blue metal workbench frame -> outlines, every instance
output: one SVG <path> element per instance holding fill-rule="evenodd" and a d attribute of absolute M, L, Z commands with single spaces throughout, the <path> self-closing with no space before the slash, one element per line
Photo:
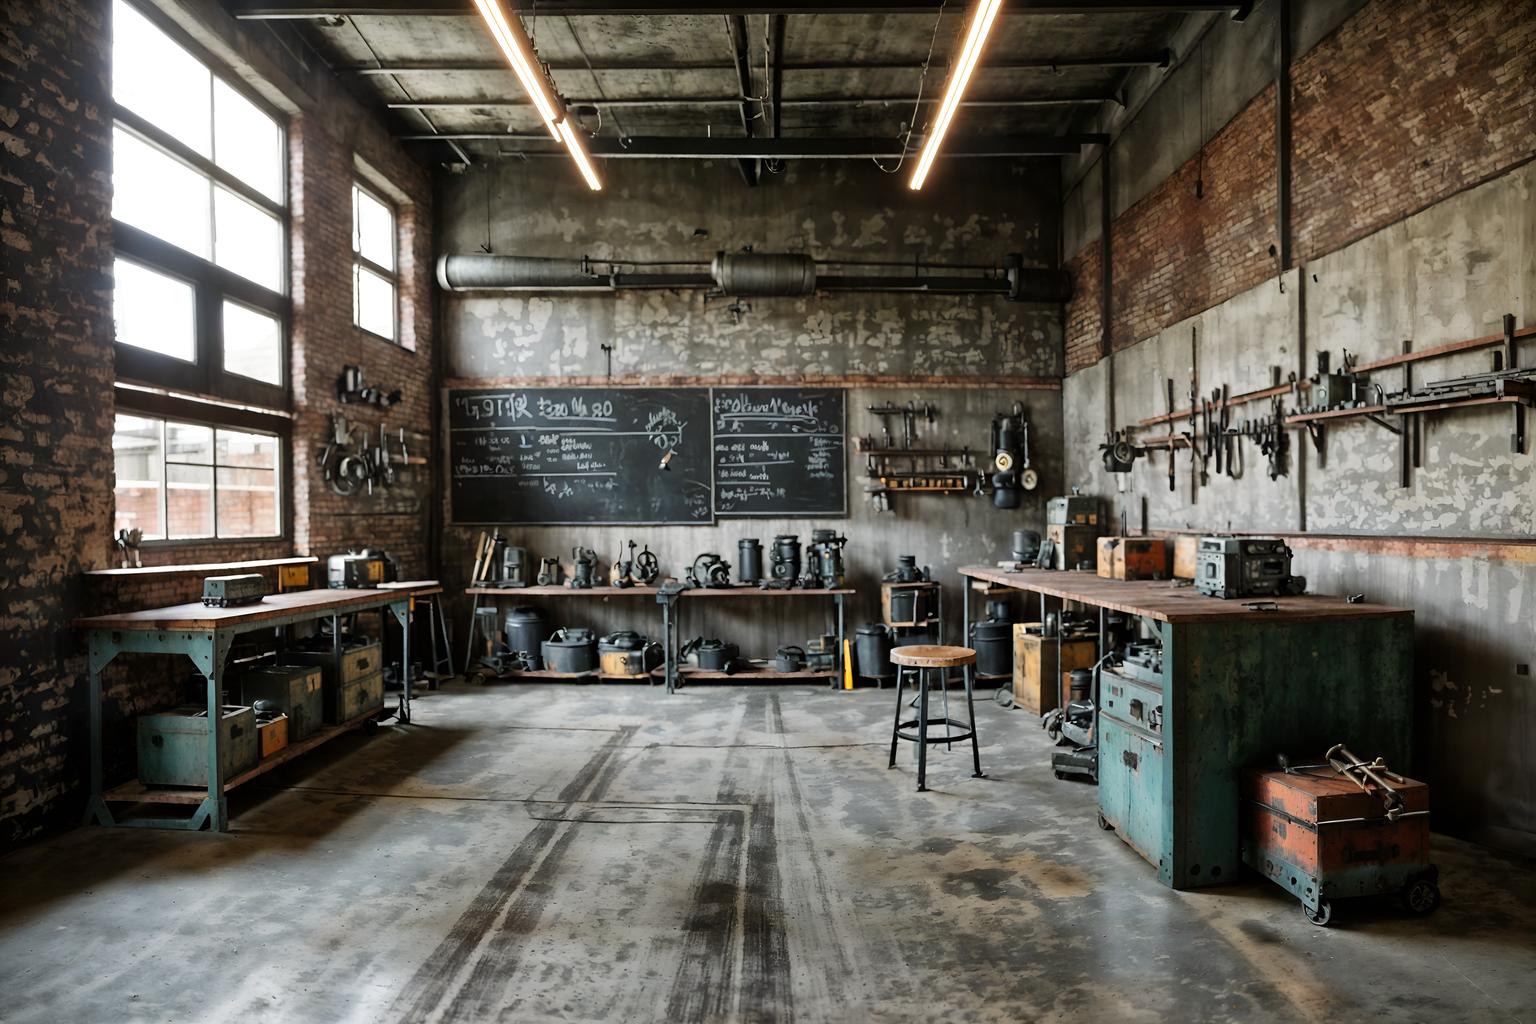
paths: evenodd
<path fill-rule="evenodd" d="M 326 593 L 336 598 L 334 605 L 318 604 L 279 615 L 242 620 L 236 616 L 216 627 L 173 629 L 158 628 L 146 617 L 144 626 L 91 627 L 89 618 L 78 623 L 85 630 L 88 648 L 90 736 L 90 792 L 85 815 L 86 824 L 195 830 L 228 831 L 228 815 L 220 747 L 221 693 L 227 659 L 236 636 L 331 618 L 333 667 L 339 672 L 341 663 L 341 616 L 373 610 L 391 613 L 402 628 L 402 690 L 397 708 L 374 717 L 374 721 L 391 718 L 409 724 L 412 693 L 409 626 L 414 595 L 410 590 L 366 591 L 376 599 L 359 602 L 357 590 L 326 591 L 302 591 L 296 593 Z M 110 809 L 103 781 L 102 671 L 119 655 L 133 653 L 185 655 L 205 678 L 209 728 L 207 792 L 191 818 L 116 818 Z"/>

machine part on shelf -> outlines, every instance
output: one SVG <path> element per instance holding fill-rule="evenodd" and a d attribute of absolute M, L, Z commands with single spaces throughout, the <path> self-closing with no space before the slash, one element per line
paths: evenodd
<path fill-rule="evenodd" d="M 836 589 L 842 587 L 845 579 L 844 572 L 843 551 L 848 539 L 832 529 L 816 529 L 812 534 L 809 557 L 804 578 L 804 585 L 809 588 Z"/>
<path fill-rule="evenodd" d="M 1023 492 L 1032 491 L 1039 485 L 1038 473 L 1030 467 L 1029 442 L 1029 422 L 1025 415 L 1023 404 L 1015 401 L 1010 412 L 995 414 L 991 426 L 991 441 L 993 453 L 993 471 L 990 477 L 994 507 L 1010 509 L 1019 507 Z"/>
<path fill-rule="evenodd" d="M 903 409 L 889 402 L 883 405 L 867 407 L 867 411 L 880 419 L 883 437 L 883 448 L 890 449 L 895 447 L 891 426 L 891 418 L 903 415 Z"/>
<path fill-rule="evenodd" d="M 895 582 L 906 583 L 925 582 L 931 580 L 931 574 L 928 567 L 918 567 L 916 556 L 905 554 L 898 556 L 898 564 L 896 569 L 882 576 L 882 582 Z"/>
<path fill-rule="evenodd" d="M 1013 623 L 1015 619 L 1010 602 L 1004 598 L 989 598 L 985 604 L 985 612 L 986 618 L 995 621 Z"/>
<path fill-rule="evenodd" d="M 265 597 L 267 591 L 266 578 L 258 573 L 204 577 L 202 589 L 202 604 L 211 607 L 232 607 L 258 603 Z"/>
<path fill-rule="evenodd" d="M 1395 821 L 1403 813 L 1404 807 L 1402 795 L 1391 783 L 1404 784 L 1404 777 L 1391 771 L 1380 756 L 1369 762 L 1360 759 L 1340 743 L 1330 748 L 1324 758 L 1336 771 L 1368 793 L 1375 787 L 1383 802 L 1388 821 Z"/>
<path fill-rule="evenodd" d="M 1121 658 L 1119 667 L 1133 676 L 1160 683 L 1163 671 L 1163 649 L 1161 643 L 1155 640 L 1133 640 L 1126 643 L 1122 649 Z"/>
<path fill-rule="evenodd" d="M 560 585 L 563 578 L 563 572 L 561 564 L 558 558 L 550 557 L 545 557 L 541 559 L 539 572 L 536 578 L 537 585 L 542 587 Z"/>
<path fill-rule="evenodd" d="M 549 620 L 545 612 L 538 608 L 524 605 L 514 607 L 507 612 L 502 622 L 506 643 L 506 647 L 513 657 L 521 659 L 529 670 L 536 671 L 542 669 L 542 644 L 552 633 Z"/>
<path fill-rule="evenodd" d="M 806 664 L 806 651 L 798 645 L 785 645 L 777 648 L 776 654 L 772 664 L 774 671 L 787 673 L 803 671 Z"/>
<path fill-rule="evenodd" d="M 497 541 L 502 547 L 500 557 L 496 560 L 497 570 L 497 578 L 492 585 L 503 588 L 522 588 L 528 586 L 527 575 L 528 564 L 526 548 L 506 544 L 498 536 Z"/>
<path fill-rule="evenodd" d="M 634 585 L 632 557 L 629 559 L 624 558 L 621 551 L 621 556 L 610 565 L 607 577 L 609 586 L 621 589 L 630 587 Z M 630 541 L 631 548 L 630 552 L 632 556 L 634 542 Z"/>
<path fill-rule="evenodd" d="M 886 679 L 894 676 L 894 666 L 890 660 L 893 644 L 892 630 L 883 623 L 869 623 L 858 627 L 855 632 L 855 651 L 858 675 L 863 678 Z"/>
<path fill-rule="evenodd" d="M 361 403 L 387 408 L 399 402 L 403 393 L 398 389 L 386 392 L 379 388 L 365 385 L 361 366 L 348 364 L 344 368 L 336 383 L 336 398 L 343 404 Z"/>
<path fill-rule="evenodd" d="M 728 588 L 732 585 L 730 577 L 731 565 L 715 553 L 704 553 L 697 556 L 685 575 L 685 584 L 691 588 L 710 588 L 717 589 Z"/>
<path fill-rule="evenodd" d="M 1043 569 L 1054 569 L 1056 565 L 1056 547 L 1054 539 L 1048 536 L 1041 541 L 1036 567 Z"/>
<path fill-rule="evenodd" d="M 1291 574 L 1292 552 L 1283 540 L 1272 538 L 1240 537 L 1204 537 L 1199 541 L 1195 587 L 1199 593 L 1220 598 L 1295 595 L 1305 592 L 1306 579 Z"/>
<path fill-rule="evenodd" d="M 1128 432 L 1124 430 L 1106 435 L 1106 441 L 1099 446 L 1104 467 L 1108 473 L 1131 473 L 1136 458 L 1146 453 L 1145 449 L 1137 447 L 1129 439 Z"/>
<path fill-rule="evenodd" d="M 331 588 L 353 588 L 370 589 L 378 587 L 381 583 L 392 582 L 398 578 L 398 562 L 382 550 L 367 548 L 330 556 L 327 560 L 327 585 Z"/>
<path fill-rule="evenodd" d="M 914 588 L 893 589 L 889 596 L 889 611 L 892 622 L 919 625 L 925 624 L 937 614 L 935 590 L 931 588 Z"/>
<path fill-rule="evenodd" d="M 656 555 L 647 546 L 633 556 L 633 573 L 636 579 L 641 585 L 650 586 L 655 584 L 660 575 L 659 561 Z M 634 545 L 631 541 L 629 549 L 633 550 Z"/>
<path fill-rule="evenodd" d="M 807 669 L 819 672 L 831 672 L 836 668 L 838 656 L 838 648 L 836 637 L 831 634 L 824 634 L 807 642 L 804 646 L 806 657 Z"/>
<path fill-rule="evenodd" d="M 802 568 L 800 539 L 795 535 L 777 535 L 774 540 L 771 556 L 770 572 L 772 579 L 764 583 L 763 587 L 776 588 L 787 588 L 795 586 L 799 580 Z"/>
<path fill-rule="evenodd" d="M 598 572 L 598 556 L 594 549 L 576 546 L 573 550 L 572 575 L 565 585 L 572 589 L 590 589 L 595 585 Z"/>
<path fill-rule="evenodd" d="M 1047 502 L 1046 515 L 1047 525 L 1098 525 L 1098 500 L 1092 497 L 1083 496 L 1074 489 L 1073 495 L 1053 498 Z"/>
<path fill-rule="evenodd" d="M 591 630 L 580 628 L 563 628 L 555 631 L 553 635 L 541 644 L 543 661 L 550 671 L 574 674 L 585 674 L 595 672 L 598 668 L 597 641 Z"/>
<path fill-rule="evenodd" d="M 756 538 L 743 538 L 738 541 L 738 553 L 737 576 L 739 582 L 744 585 L 755 585 L 761 582 L 763 577 L 763 549 L 760 541 Z"/>
<path fill-rule="evenodd" d="M 597 646 L 600 673 L 607 676 L 644 676 L 660 664 L 660 646 L 639 633 L 632 631 L 618 631 L 601 637 Z"/>
<path fill-rule="evenodd" d="M 699 669 L 706 671 L 731 671 L 733 663 L 739 659 L 739 648 L 736 644 L 725 642 L 717 638 L 696 638 L 691 644 L 691 652 Z"/>
<path fill-rule="evenodd" d="M 118 530 L 115 540 L 115 545 L 121 553 L 121 568 L 141 567 L 140 550 L 140 545 L 143 539 L 143 530 L 136 527 L 131 529 L 126 528 Z"/>

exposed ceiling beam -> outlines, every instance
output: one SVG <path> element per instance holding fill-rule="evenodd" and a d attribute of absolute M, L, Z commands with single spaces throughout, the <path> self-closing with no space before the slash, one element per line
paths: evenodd
<path fill-rule="evenodd" d="M 759 113 L 755 115 L 752 109 L 753 100 L 752 73 L 750 65 L 748 32 L 745 17 L 738 15 L 728 15 L 724 18 L 733 58 L 733 67 L 736 75 L 738 95 L 731 101 L 738 107 L 743 132 L 749 139 L 756 134 L 755 119 L 760 119 L 761 105 L 759 101 Z M 759 167 L 754 159 L 739 160 L 739 168 L 744 180 L 749 187 L 757 185 Z"/>
<path fill-rule="evenodd" d="M 771 64 L 769 89 L 772 113 L 771 118 L 771 138 L 778 139 L 781 134 L 781 122 L 784 63 L 783 56 L 787 24 L 787 15 L 776 15 L 771 18 L 769 33 L 770 64 Z"/>
<path fill-rule="evenodd" d="M 739 4 L 720 0 L 541 0 L 538 13 L 550 16 L 613 15 L 750 15 L 904 13 L 935 14 L 943 5 L 942 0 L 745 0 Z M 226 0 L 226 5 L 238 19 L 305 19 L 344 16 L 467 16 L 475 13 L 469 0 L 235 0 Z M 1117 13 L 1230 12 L 1234 20 L 1245 19 L 1253 2 L 1201 2 L 1197 0 L 1068 0 L 1059 3 L 1042 0 L 1012 0 L 1002 13 L 1016 15 L 1098 14 Z"/>
<path fill-rule="evenodd" d="M 903 154 L 902 140 L 889 138 L 834 138 L 742 139 L 655 137 L 621 139 L 601 136 L 588 141 L 593 157 L 656 159 L 896 159 Z M 940 158 L 1007 158 L 1075 154 L 1084 146 L 1103 145 L 1108 137 L 1099 133 L 956 139 L 948 140 Z M 420 134 L 396 135 L 400 140 L 417 141 L 497 142 L 503 155 L 564 156 L 566 151 L 546 136 L 490 133 L 445 133 L 440 135 Z"/>
<path fill-rule="evenodd" d="M 748 107 L 751 102 L 739 96 L 658 96 L 620 99 L 589 98 L 564 100 L 568 107 L 628 108 L 699 107 Z M 926 105 L 940 102 L 941 96 L 930 95 L 919 98 L 914 96 L 875 97 L 845 96 L 783 98 L 779 103 L 783 108 L 912 106 L 918 103 Z M 1123 102 L 1121 97 L 1107 94 L 1076 96 L 1040 97 L 971 98 L 962 100 L 960 106 L 979 108 L 1022 108 Z M 414 110 L 506 108 L 528 106 L 530 101 L 522 97 L 504 97 L 491 99 L 471 99 L 453 98 L 387 102 L 387 109 Z M 751 117 L 743 115 L 743 129 L 750 135 L 756 135 Z"/>
<path fill-rule="evenodd" d="M 1151 52 L 1100 56 L 988 60 L 977 68 L 976 74 L 981 77 L 992 71 L 1038 70 L 1057 71 L 1084 69 L 1151 67 L 1168 68 L 1174 56 L 1167 49 Z M 589 63 L 582 61 L 551 61 L 546 64 L 554 72 L 707 71 L 733 71 L 735 66 L 729 62 L 693 61 L 617 60 L 598 58 Z M 337 68 L 339 72 L 363 76 L 375 76 L 414 73 L 458 73 L 507 71 L 505 61 L 453 61 L 449 62 L 397 62 L 382 66 L 366 65 Z M 777 68 L 785 72 L 825 71 L 921 71 L 922 61 L 783 61 Z"/>

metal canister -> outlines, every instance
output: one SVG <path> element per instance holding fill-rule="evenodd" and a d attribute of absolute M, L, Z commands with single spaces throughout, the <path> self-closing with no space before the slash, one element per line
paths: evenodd
<path fill-rule="evenodd" d="M 743 584 L 755 584 L 761 580 L 763 575 L 763 550 L 760 541 L 755 538 L 745 538 L 738 541 L 738 554 L 737 569 L 738 581 Z"/>
<path fill-rule="evenodd" d="M 777 535 L 774 540 L 772 560 L 772 575 L 775 580 L 793 583 L 799 578 L 801 571 L 801 545 L 798 535 Z"/>
<path fill-rule="evenodd" d="M 593 633 L 586 629 L 560 629 L 541 644 L 543 659 L 549 670 L 567 673 L 589 673 L 598 670 L 597 642 Z"/>
<path fill-rule="evenodd" d="M 548 617 L 544 611 L 532 606 L 516 606 L 508 611 L 503 621 L 508 649 L 514 653 L 523 652 L 532 660 L 531 669 L 538 670 L 542 668 L 541 644 L 550 636 L 551 629 Z"/>
<path fill-rule="evenodd" d="M 1071 670 L 1069 681 L 1069 697 L 1071 701 L 1089 700 L 1092 690 L 1092 681 L 1093 673 L 1091 669 L 1081 668 Z"/>
<path fill-rule="evenodd" d="M 976 671 L 978 675 L 997 677 L 1012 674 L 1012 626 L 1011 622 L 988 619 L 971 625 L 972 645 L 976 651 Z"/>
<path fill-rule="evenodd" d="M 891 632 L 885 625 L 878 623 L 860 625 L 856 630 L 855 648 L 857 669 L 859 677 L 882 679 L 889 678 L 895 673 L 890 658 L 893 643 Z"/>

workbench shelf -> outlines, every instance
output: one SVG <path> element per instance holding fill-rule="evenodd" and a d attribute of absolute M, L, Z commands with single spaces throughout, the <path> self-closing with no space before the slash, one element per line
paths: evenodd
<path fill-rule="evenodd" d="M 576 598 L 650 597 L 654 600 L 660 592 L 660 587 L 638 585 L 630 587 L 598 586 L 586 588 L 574 588 L 561 585 L 534 586 L 521 587 L 469 586 L 463 592 L 472 598 L 465 650 L 464 677 L 469 682 L 477 673 L 475 667 L 477 660 L 474 651 L 479 634 L 479 613 L 483 607 L 494 607 L 497 599 L 516 599 L 537 597 Z M 527 673 L 516 674 L 532 678 L 572 678 L 565 674 L 552 674 L 543 676 Z"/>
<path fill-rule="evenodd" d="M 837 670 L 813 670 L 809 669 L 787 672 L 773 669 L 760 662 L 752 662 L 748 667 L 733 672 L 700 669 L 692 666 L 679 666 L 676 672 L 682 679 L 727 681 L 780 681 L 789 682 L 825 679 L 829 677 L 836 678 L 839 674 Z M 660 679 L 665 680 L 665 669 L 659 668 L 652 672 Z"/>
<path fill-rule="evenodd" d="M 604 673 L 599 671 L 577 672 L 567 672 L 551 670 L 512 670 L 498 673 L 485 669 L 471 672 L 472 678 L 483 683 L 493 681 L 504 682 L 527 681 L 593 681 L 616 682 L 650 682 L 650 674 L 626 674 Z"/>
<path fill-rule="evenodd" d="M 224 782 L 223 791 L 227 793 L 345 733 L 377 726 L 380 712 L 371 711 L 340 724 L 328 726 L 302 740 L 290 743 L 261 761 L 254 767 Z M 135 779 L 107 791 L 104 796 L 105 801 L 116 803 L 157 803 L 195 805 L 202 803 L 207 794 L 203 787 L 148 786 Z"/>
<path fill-rule="evenodd" d="M 690 603 L 711 600 L 743 601 L 748 600 L 787 600 L 811 598 L 831 599 L 834 606 L 836 626 L 836 646 L 834 668 L 826 672 L 777 674 L 782 678 L 828 678 L 832 687 L 836 688 L 843 672 L 843 651 L 846 639 L 845 616 L 845 598 L 857 592 L 850 588 L 814 589 L 790 588 L 764 588 L 749 584 L 738 584 L 727 587 L 666 588 L 660 591 L 657 599 L 663 610 L 663 676 L 668 694 L 675 692 L 685 678 L 704 679 L 739 679 L 754 675 L 769 679 L 769 672 L 701 675 L 699 670 L 677 664 L 677 655 L 682 646 L 679 602 L 685 599 Z"/>

